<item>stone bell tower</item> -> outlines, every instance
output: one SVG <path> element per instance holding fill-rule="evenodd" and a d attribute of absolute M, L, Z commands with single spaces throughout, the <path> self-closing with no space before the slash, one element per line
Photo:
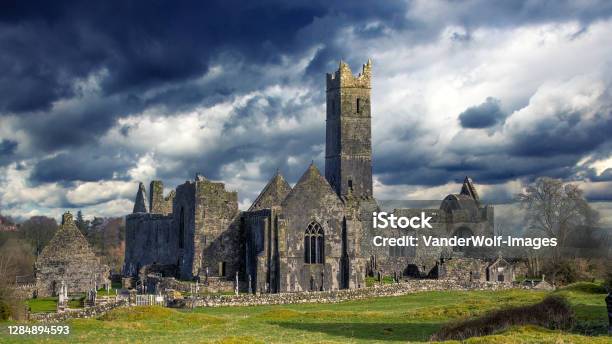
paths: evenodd
<path fill-rule="evenodd" d="M 325 164 L 325 177 L 339 196 L 345 196 L 352 195 L 363 198 L 372 197 L 372 163 L 371 130 L 371 60 L 364 64 L 362 70 L 358 76 L 353 75 L 348 64 L 340 62 L 339 69 L 335 72 L 327 75 L 326 151 Z"/>

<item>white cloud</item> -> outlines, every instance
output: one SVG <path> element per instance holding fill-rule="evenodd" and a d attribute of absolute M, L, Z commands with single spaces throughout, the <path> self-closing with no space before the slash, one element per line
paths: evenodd
<path fill-rule="evenodd" d="M 63 191 L 60 185 L 56 183 L 47 183 L 35 186 L 31 186 L 28 181 L 29 176 L 31 172 L 31 166 L 24 164 L 18 168 L 16 164 L 11 164 L 0 169 L 0 195 L 3 207 L 13 208 L 14 207 L 32 206 L 51 207 L 61 204 L 64 197 Z"/>
<path fill-rule="evenodd" d="M 117 181 L 101 181 L 97 182 L 79 182 L 73 189 L 64 190 L 66 193 L 66 197 L 69 202 L 76 205 L 86 205 L 95 204 L 110 200 L 123 198 L 126 199 L 132 198 L 136 193 L 137 188 L 135 182 Z"/>

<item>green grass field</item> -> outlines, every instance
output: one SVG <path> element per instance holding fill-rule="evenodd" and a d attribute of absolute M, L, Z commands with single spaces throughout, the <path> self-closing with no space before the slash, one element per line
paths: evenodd
<path fill-rule="evenodd" d="M 379 298 L 333 304 L 319 304 L 210 308 L 203 308 L 185 311 L 154 307 L 127 308 L 115 310 L 98 319 L 71 320 L 72 334 L 61 338 L 23 337 L 7 338 L 5 328 L 0 338 L 0 342 L 53 342 L 68 341 L 78 343 L 113 342 L 153 342 L 182 343 L 216 342 L 223 343 L 361 343 L 426 342 L 432 333 L 448 322 L 479 315 L 488 311 L 509 306 L 530 304 L 542 300 L 548 293 L 539 291 L 512 290 L 495 292 L 481 291 L 459 292 L 425 292 L 403 296 Z M 576 313 L 578 324 L 574 333 L 567 333 L 530 326 L 512 328 L 494 336 L 471 338 L 466 343 L 612 343 L 612 337 L 603 335 L 607 328 L 607 313 L 604 300 L 605 294 L 595 293 L 587 288 L 571 288 L 557 292 L 568 297 Z M 584 332 L 598 336 L 584 336 Z"/>

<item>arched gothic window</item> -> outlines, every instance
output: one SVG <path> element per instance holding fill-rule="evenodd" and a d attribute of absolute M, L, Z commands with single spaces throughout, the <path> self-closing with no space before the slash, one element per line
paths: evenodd
<path fill-rule="evenodd" d="M 321 225 L 313 221 L 308 226 L 305 232 L 304 239 L 304 260 L 306 264 L 324 264 L 324 233 Z"/>

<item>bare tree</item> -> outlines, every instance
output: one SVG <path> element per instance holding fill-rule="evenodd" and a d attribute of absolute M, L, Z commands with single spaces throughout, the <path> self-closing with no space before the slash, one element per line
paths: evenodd
<path fill-rule="evenodd" d="M 34 258 L 31 252 L 33 250 L 24 241 L 12 238 L 4 243 L 0 248 L 0 306 L 9 307 L 12 318 L 17 319 L 21 317 L 23 310 L 23 304 L 19 297 L 15 292 L 16 276 L 21 275 L 27 275 L 33 273 L 33 266 Z"/>
<path fill-rule="evenodd" d="M 571 184 L 565 184 L 559 180 L 546 177 L 541 177 L 526 188 L 524 193 L 518 194 L 518 200 L 526 211 L 526 217 L 528 228 L 532 233 L 557 238 L 558 244 L 557 248 L 567 247 L 568 240 L 576 231 L 587 226 L 593 226 L 597 220 L 597 213 L 589 205 L 585 199 L 582 191 L 578 186 Z M 554 259 L 559 258 L 560 249 L 555 249 Z"/>
<path fill-rule="evenodd" d="M 54 219 L 43 216 L 34 216 L 21 224 L 20 231 L 22 238 L 30 244 L 33 248 L 35 256 L 38 256 L 42 250 L 53 237 L 58 227 L 56 222 Z"/>
<path fill-rule="evenodd" d="M 546 177 L 536 179 L 534 183 L 526 187 L 525 191 L 517 196 L 521 205 L 526 211 L 525 217 L 527 228 L 524 236 L 531 236 L 535 235 L 557 239 L 557 245 L 546 250 L 541 249 L 529 257 L 531 267 L 535 273 L 540 271 L 549 275 L 554 283 L 570 283 L 581 278 L 581 272 L 576 261 L 577 255 L 587 242 L 592 239 L 592 229 L 598 221 L 598 214 L 587 202 L 581 189 L 573 184 L 566 184 L 559 180 Z M 546 256 L 546 252 L 553 253 Z M 592 253 L 594 248 L 589 248 Z"/>

